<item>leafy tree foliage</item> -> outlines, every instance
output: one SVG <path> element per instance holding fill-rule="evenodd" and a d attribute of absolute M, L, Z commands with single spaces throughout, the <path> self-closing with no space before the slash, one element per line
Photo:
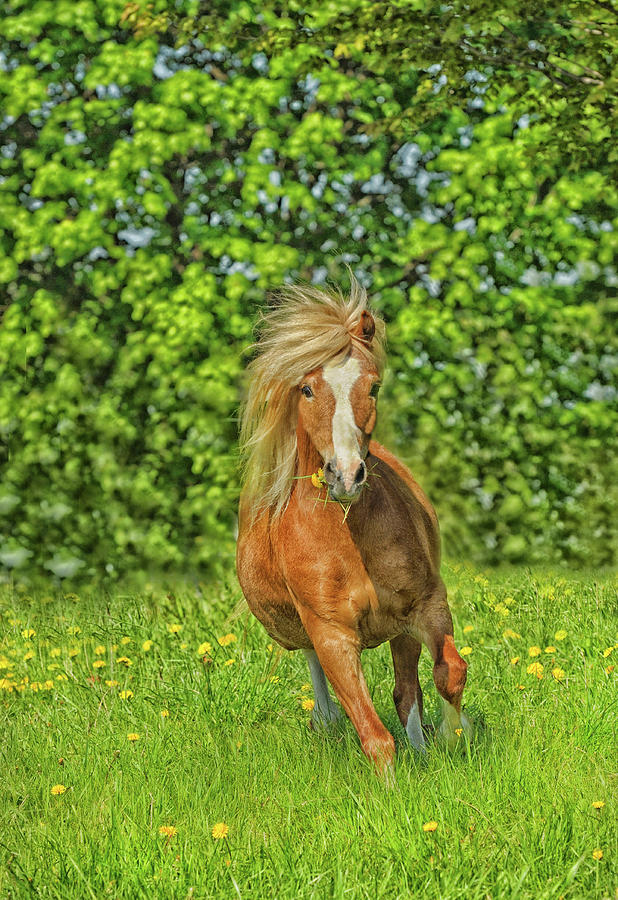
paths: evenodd
<path fill-rule="evenodd" d="M 164 3 L 10 0 L 0 27 L 0 211 L 0 279 L 6 296 L 0 340 L 0 562 L 9 568 L 97 576 L 135 569 L 209 570 L 231 553 L 238 484 L 234 452 L 238 391 L 256 314 L 268 291 L 291 279 L 341 280 L 343 260 L 362 278 L 389 323 L 392 371 L 383 402 L 390 411 L 382 430 L 410 462 L 437 504 L 449 551 L 487 561 L 559 559 L 611 563 L 615 537 L 616 473 L 610 449 L 616 425 L 615 346 L 609 321 L 615 296 L 618 205 L 611 142 L 615 17 L 611 3 L 552 3 L 544 12 L 504 3 L 500 15 L 454 3 L 447 27 L 433 4 L 348 2 L 342 4 Z"/>

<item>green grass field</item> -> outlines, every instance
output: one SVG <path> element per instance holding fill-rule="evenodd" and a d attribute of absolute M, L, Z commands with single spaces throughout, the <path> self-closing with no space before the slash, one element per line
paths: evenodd
<path fill-rule="evenodd" d="M 612 898 L 618 897 L 618 690 L 618 613 L 615 576 L 513 572 L 482 575 L 456 568 L 445 570 L 459 649 L 464 648 L 470 672 L 464 702 L 476 734 L 451 753 L 437 745 L 422 759 L 408 749 L 392 703 L 392 671 L 388 646 L 363 654 L 364 666 L 376 708 L 398 742 L 396 786 L 390 789 L 374 775 L 348 720 L 327 734 L 308 729 L 311 689 L 303 655 L 280 652 L 247 612 L 229 620 L 240 595 L 235 587 L 176 593 L 27 596 L 10 588 L 0 595 L 0 720 L 3 776 L 0 797 L 0 897 L 117 898 L 187 897 L 298 898 Z M 421 674 L 428 721 L 436 723 L 439 711 L 427 653 L 423 652 Z"/>

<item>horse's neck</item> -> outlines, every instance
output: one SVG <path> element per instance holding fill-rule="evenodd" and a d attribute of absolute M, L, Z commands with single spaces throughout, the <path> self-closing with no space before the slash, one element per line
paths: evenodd
<path fill-rule="evenodd" d="M 300 477 L 310 475 L 316 472 L 323 464 L 321 457 L 310 440 L 307 433 L 299 422 L 297 429 L 297 452 L 296 475 Z"/>

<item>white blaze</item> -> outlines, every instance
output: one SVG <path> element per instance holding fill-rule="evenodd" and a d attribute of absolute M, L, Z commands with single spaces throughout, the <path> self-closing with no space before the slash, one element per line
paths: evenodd
<path fill-rule="evenodd" d="M 332 433 L 335 458 L 342 471 L 347 474 L 353 468 L 356 473 L 360 460 L 360 455 L 358 437 L 360 432 L 356 425 L 350 397 L 352 388 L 360 374 L 360 366 L 357 359 L 349 357 L 343 365 L 326 365 L 323 370 L 323 376 L 333 392 L 335 400 L 335 408 L 332 425 Z"/>

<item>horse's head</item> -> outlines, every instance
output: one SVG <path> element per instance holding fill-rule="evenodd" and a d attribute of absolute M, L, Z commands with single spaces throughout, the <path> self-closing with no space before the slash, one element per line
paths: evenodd
<path fill-rule="evenodd" d="M 324 477 L 333 499 L 348 501 L 357 499 L 367 478 L 367 468 L 365 462 L 371 435 L 376 423 L 377 413 L 377 397 L 380 383 L 378 370 L 367 354 L 362 352 L 353 345 L 351 352 L 343 360 L 338 359 L 306 374 L 299 386 L 299 421 L 323 460 Z M 374 320 L 369 312 L 363 311 L 355 336 L 364 344 L 370 344 L 375 330 Z"/>

